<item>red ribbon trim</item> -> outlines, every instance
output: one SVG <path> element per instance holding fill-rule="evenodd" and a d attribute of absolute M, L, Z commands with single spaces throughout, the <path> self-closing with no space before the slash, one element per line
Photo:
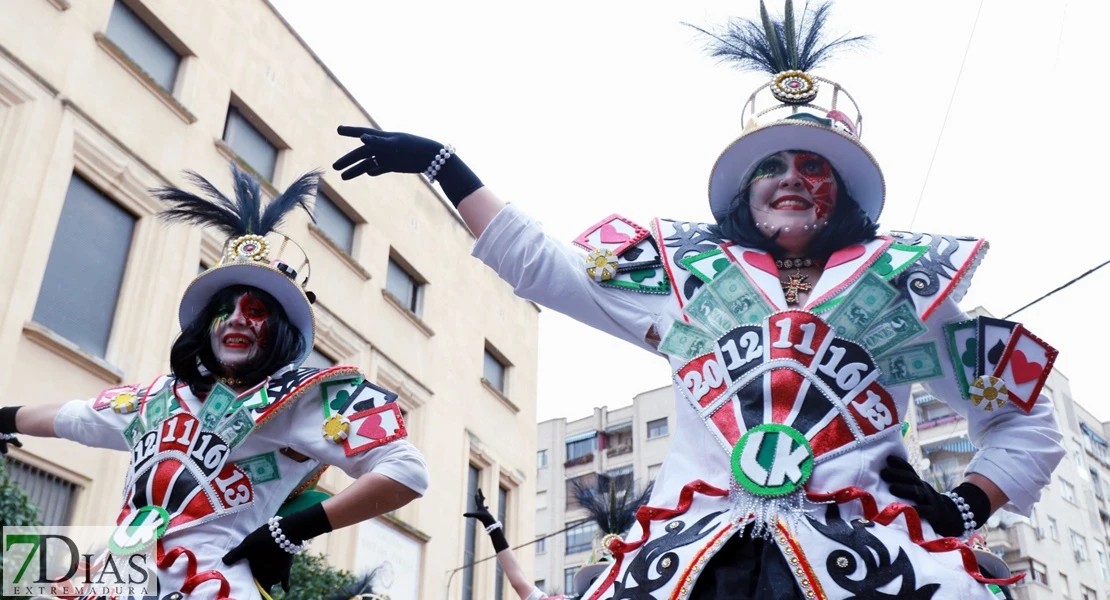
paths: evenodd
<path fill-rule="evenodd" d="M 673 509 L 645 506 L 641 507 L 636 514 L 636 519 L 642 530 L 642 536 L 640 540 L 633 542 L 625 542 L 619 539 L 615 539 L 609 543 L 609 549 L 617 559 L 602 584 L 588 600 L 596 600 L 611 586 L 620 570 L 625 554 L 642 546 L 650 538 L 649 522 L 673 518 L 688 511 L 692 503 L 695 492 L 708 496 L 723 497 L 728 495 L 728 491 L 717 488 L 699 479 L 684 486 L 680 492 L 678 504 Z"/>
<path fill-rule="evenodd" d="M 973 550 L 966 544 L 957 538 L 951 537 L 938 538 L 933 540 L 924 541 L 920 518 L 913 506 L 899 502 L 892 503 L 880 511 L 873 496 L 865 490 L 854 487 L 849 487 L 825 494 L 811 492 L 806 494 L 810 501 L 819 503 L 830 502 L 841 504 L 854 500 L 860 500 L 865 518 L 885 526 L 890 525 L 899 515 L 904 517 L 910 540 L 930 553 L 941 553 L 955 551 L 960 553 L 965 571 L 975 580 L 984 584 L 1011 585 L 1021 580 L 1025 575 L 1021 574 L 1005 579 L 994 579 L 985 577 L 979 569 Z"/>
<path fill-rule="evenodd" d="M 186 568 L 186 576 L 181 587 L 181 591 L 186 594 L 190 594 L 196 587 L 205 582 L 215 580 L 220 581 L 220 586 L 217 600 L 234 600 L 229 598 L 230 586 L 227 580 L 220 572 L 211 569 L 197 574 L 197 561 L 194 553 L 183 547 L 174 547 L 166 553 L 157 563 L 158 568 L 165 570 L 175 564 L 180 556 L 185 556 L 187 561 Z"/>

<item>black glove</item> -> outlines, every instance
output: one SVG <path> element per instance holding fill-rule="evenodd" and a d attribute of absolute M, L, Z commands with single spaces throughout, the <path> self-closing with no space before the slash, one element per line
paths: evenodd
<path fill-rule="evenodd" d="M 275 583 L 280 583 L 285 592 L 289 592 L 289 578 L 294 555 L 281 548 L 271 533 L 268 522 L 249 534 L 241 543 L 227 553 L 223 558 L 224 563 L 230 565 L 243 559 L 247 560 L 253 575 L 263 589 L 268 591 Z M 321 504 L 317 504 L 280 519 L 279 524 L 282 533 L 292 544 L 300 544 L 306 540 L 331 531 L 332 527 Z"/>
<path fill-rule="evenodd" d="M 15 437 L 15 433 L 19 433 L 16 424 L 16 414 L 21 407 L 17 406 L 0 408 L 0 455 L 6 455 L 8 452 L 8 446 L 23 447 L 22 443 Z"/>
<path fill-rule="evenodd" d="M 343 171 L 341 176 L 345 181 L 363 174 L 377 176 L 386 173 L 424 173 L 445 145 L 429 139 L 405 133 L 395 132 L 386 132 L 371 128 L 340 126 L 337 132 L 342 136 L 359 138 L 363 145 L 346 154 L 333 163 L 333 169 Z M 436 176 L 446 196 L 456 207 L 467 196 L 484 185 L 457 155 L 452 155 L 441 167 Z"/>
<path fill-rule="evenodd" d="M 485 505 L 484 495 L 480 488 L 474 498 L 476 507 L 476 511 L 464 513 L 464 517 L 473 518 L 478 520 L 487 528 L 495 524 L 499 525 L 490 531 L 488 531 L 496 553 L 508 548 L 509 546 L 503 530 L 503 526 L 498 522 Z"/>
<path fill-rule="evenodd" d="M 914 505 L 919 516 L 928 521 L 937 534 L 948 537 L 963 537 L 967 532 L 963 513 L 952 498 L 939 492 L 932 486 L 921 479 L 911 465 L 899 456 L 887 456 L 887 466 L 880 471 L 881 478 L 888 483 L 892 494 L 909 501 Z M 951 491 L 963 498 L 969 507 L 977 527 L 981 527 L 990 515 L 990 500 L 984 491 L 974 484 L 964 482 Z"/>

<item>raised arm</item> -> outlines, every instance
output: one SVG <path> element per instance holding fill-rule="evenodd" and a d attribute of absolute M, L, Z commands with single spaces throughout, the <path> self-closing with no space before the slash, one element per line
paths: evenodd
<path fill-rule="evenodd" d="M 493 517 L 486 506 L 484 495 L 480 489 L 474 497 L 476 510 L 464 513 L 464 517 L 476 519 L 483 525 L 489 535 L 495 551 L 498 562 L 517 595 L 523 600 L 530 598 L 536 588 L 531 580 L 527 577 L 517 561 L 504 533 L 503 525 Z"/>
<path fill-rule="evenodd" d="M 655 345 L 652 332 L 665 330 L 671 323 L 657 323 L 668 300 L 667 295 L 645 294 L 601 286 L 587 275 L 585 255 L 565 243 L 547 236 L 540 224 L 498 198 L 450 148 L 428 139 L 403 133 L 387 132 L 364 128 L 339 127 L 340 135 L 359 138 L 362 144 L 332 164 L 348 180 L 363 174 L 377 176 L 388 173 L 423 173 L 439 182 L 446 196 L 457 208 L 468 226 L 478 238 L 472 253 L 513 287 L 517 295 L 569 316 L 590 326 L 652 351 Z"/>

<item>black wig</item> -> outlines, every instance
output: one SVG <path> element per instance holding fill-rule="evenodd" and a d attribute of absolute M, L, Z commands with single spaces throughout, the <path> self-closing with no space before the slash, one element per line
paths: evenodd
<path fill-rule="evenodd" d="M 810 258 L 825 260 L 836 250 L 873 239 L 877 235 L 878 225 L 859 206 L 849 193 L 838 173 L 833 169 L 838 191 L 836 204 L 826 223 L 810 243 L 807 254 Z M 763 250 L 780 258 L 784 251 L 776 242 L 778 232 L 768 238 L 759 230 L 751 213 L 750 202 L 750 180 L 734 198 L 728 213 L 718 220 L 716 230 L 721 236 L 743 246 Z"/>
<path fill-rule="evenodd" d="M 255 385 L 285 366 L 295 362 L 304 350 L 305 340 L 301 332 L 292 325 L 280 303 L 268 293 L 252 286 L 234 285 L 223 289 L 213 296 L 195 320 L 184 327 L 171 348 L 170 357 L 171 371 L 178 380 L 189 385 L 195 395 L 202 396 L 208 393 L 223 369 L 216 359 L 210 342 L 210 326 L 216 316 L 243 293 L 252 293 L 264 303 L 269 312 L 266 331 L 265 346 L 259 356 L 233 374 L 227 374 L 243 381 L 249 385 Z"/>

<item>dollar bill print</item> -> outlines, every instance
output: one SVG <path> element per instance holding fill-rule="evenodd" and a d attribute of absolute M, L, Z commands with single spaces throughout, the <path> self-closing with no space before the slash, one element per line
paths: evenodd
<path fill-rule="evenodd" d="M 138 440 L 148 431 L 145 421 L 142 415 L 136 414 L 129 424 L 122 432 L 122 434 L 129 448 L 133 448 Z"/>
<path fill-rule="evenodd" d="M 254 429 L 255 423 L 250 413 L 250 410 L 244 407 L 239 407 L 232 415 L 216 432 L 218 436 L 226 442 L 232 451 L 241 444 Z"/>
<path fill-rule="evenodd" d="M 867 271 L 847 294 L 844 299 L 831 313 L 827 321 L 838 337 L 858 342 L 862 335 L 877 319 L 897 295 L 897 291 L 880 276 L 871 271 Z"/>
<path fill-rule="evenodd" d="M 276 455 L 273 451 L 244 458 L 235 462 L 248 476 L 252 483 L 256 485 L 281 479 L 280 472 Z"/>
<path fill-rule="evenodd" d="M 236 399 L 236 394 L 222 383 L 217 383 L 205 399 L 197 416 L 203 430 L 210 431 L 216 431 L 228 410 Z"/>
<path fill-rule="evenodd" d="M 684 322 L 676 321 L 663 339 L 658 350 L 664 353 L 682 360 L 688 360 L 710 351 L 714 342 L 712 338 L 701 330 Z"/>
<path fill-rule="evenodd" d="M 859 341 L 865 347 L 876 357 L 880 356 L 918 337 L 927 331 L 927 327 L 918 317 L 913 305 L 908 301 L 902 301 L 897 303 L 880 315 L 875 321 L 862 335 Z"/>
<path fill-rule="evenodd" d="M 884 386 L 891 387 L 929 380 L 943 375 L 942 365 L 940 361 L 936 343 L 932 342 L 927 342 L 903 347 L 892 351 L 882 357 L 876 359 L 876 363 L 882 374 L 879 380 Z"/>
<path fill-rule="evenodd" d="M 730 313 L 725 307 L 724 303 L 708 285 L 697 292 L 684 309 L 685 313 L 694 321 L 714 337 L 719 337 L 739 324 L 734 320 Z"/>
<path fill-rule="evenodd" d="M 148 401 L 144 411 L 146 419 L 147 430 L 152 430 L 156 428 L 168 417 L 169 411 L 169 404 L 172 393 L 168 390 L 162 392 L 152 399 Z"/>
<path fill-rule="evenodd" d="M 773 312 L 772 308 L 764 299 L 761 293 L 736 264 L 731 264 L 717 274 L 707 285 L 722 302 L 738 325 L 758 324 Z"/>

